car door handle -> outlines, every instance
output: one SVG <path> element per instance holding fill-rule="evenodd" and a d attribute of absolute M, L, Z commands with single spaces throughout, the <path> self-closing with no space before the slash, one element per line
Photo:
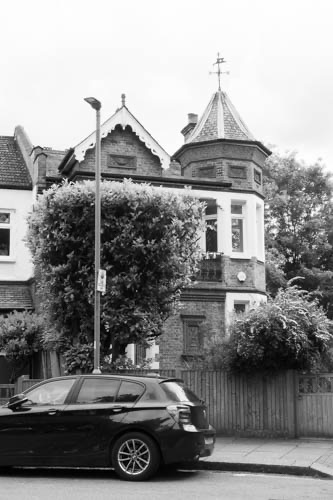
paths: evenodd
<path fill-rule="evenodd" d="M 58 414 L 59 412 L 60 411 L 56 409 L 52 409 L 48 411 L 48 415 L 52 416 Z"/>
<path fill-rule="evenodd" d="M 116 413 L 122 412 L 121 411 L 125 408 L 122 406 L 114 406 L 113 408 L 112 406 L 112 411 Z"/>

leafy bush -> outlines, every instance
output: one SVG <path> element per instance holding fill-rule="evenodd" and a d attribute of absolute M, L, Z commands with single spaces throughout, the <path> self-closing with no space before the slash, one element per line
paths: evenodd
<path fill-rule="evenodd" d="M 322 369 L 330 363 L 329 351 L 333 341 L 332 328 L 332 323 L 318 304 L 318 300 L 309 293 L 294 286 L 288 286 L 285 290 L 280 289 L 275 298 L 242 315 L 236 316 L 230 326 L 230 336 L 228 340 L 214 339 L 207 349 L 207 360 L 214 367 L 222 367 L 240 372 L 275 371 L 283 369 L 312 370 Z"/>
<path fill-rule="evenodd" d="M 12 379 L 14 380 L 19 376 L 34 353 L 40 349 L 44 328 L 44 322 L 42 317 L 34 313 L 26 311 L 22 312 L 14 311 L 6 317 L 0 317 L 0 349 L 4 351 L 8 360 L 9 360 L 13 370 Z"/>
<path fill-rule="evenodd" d="M 125 352 L 126 345 L 158 337 L 162 332 L 162 327 L 182 289 L 196 272 L 199 258 L 199 232 L 202 226 L 203 206 L 188 190 L 178 193 L 142 184 L 136 184 L 126 181 L 121 183 L 104 181 L 101 186 L 101 267 L 107 271 L 106 293 L 101 298 L 101 330 L 102 356 L 109 353 L 111 348 L 114 360 Z M 32 252 L 38 292 L 42 309 L 52 326 L 74 345 L 79 344 L 87 345 L 93 341 L 94 295 L 94 220 L 95 182 L 87 182 L 52 187 L 41 196 L 29 221 L 28 243 Z M 55 339 L 61 344 L 61 339 L 51 334 L 51 342 Z"/>
<path fill-rule="evenodd" d="M 89 373 L 93 371 L 94 363 L 94 350 L 92 344 L 78 344 L 80 345 L 73 346 L 68 349 L 64 351 L 63 355 L 65 363 L 65 374 L 72 374 L 77 372 L 84 373 Z"/>

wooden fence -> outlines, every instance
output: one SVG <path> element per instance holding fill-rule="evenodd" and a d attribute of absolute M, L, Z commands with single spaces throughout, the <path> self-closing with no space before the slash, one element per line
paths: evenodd
<path fill-rule="evenodd" d="M 154 372 L 164 376 L 181 378 L 207 404 L 209 420 L 219 434 L 267 437 L 333 437 L 333 374 L 303 374 L 292 371 L 283 372 L 270 376 L 258 375 L 254 376 L 246 375 L 237 375 L 226 372 L 216 371 L 182 370 L 155 370 L 134 372 L 134 370 L 116 373 L 145 374 Z M 40 380 L 32 380 L 27 377 L 19 377 L 15 387 L 15 393 L 23 391 Z M 14 392 L 14 385 L 9 391 Z"/>

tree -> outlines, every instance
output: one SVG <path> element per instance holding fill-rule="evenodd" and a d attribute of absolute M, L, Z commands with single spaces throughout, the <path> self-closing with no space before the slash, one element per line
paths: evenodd
<path fill-rule="evenodd" d="M 188 191 L 178 193 L 128 181 L 122 183 L 103 182 L 101 188 L 101 267 L 107 271 L 107 292 L 101 299 L 101 355 L 108 353 L 111 345 L 113 359 L 124 353 L 127 343 L 138 343 L 158 337 L 162 331 L 162 324 L 170 313 L 182 289 L 194 274 L 199 256 L 199 232 L 202 227 L 203 205 Z M 70 341 L 68 347 L 78 344 L 90 344 L 93 339 L 94 293 L 94 215 L 95 183 L 89 181 L 82 183 L 53 186 L 41 196 L 29 221 L 28 244 L 32 252 L 41 306 L 55 332 L 47 334 L 56 342 Z"/>
<path fill-rule="evenodd" d="M 331 225 L 333 210 L 332 200 L 333 196 L 333 187 L 330 174 L 324 172 L 324 167 L 319 163 L 307 166 L 297 161 L 295 152 L 286 156 L 272 155 L 267 161 L 265 167 L 265 181 L 266 209 L 265 218 L 266 240 L 269 247 L 274 247 L 285 256 L 285 270 L 287 274 L 298 270 L 302 264 L 308 268 L 321 266 L 323 257 L 328 250 L 332 254 L 332 246 L 329 236 L 331 232 Z"/>
<path fill-rule="evenodd" d="M 333 281 L 332 277 L 333 265 L 333 187 L 330 173 L 325 173 L 322 163 L 318 163 L 308 166 L 297 161 L 295 153 L 291 153 L 285 156 L 274 154 L 267 160 L 265 168 L 265 193 L 266 197 L 265 224 L 266 247 L 268 256 L 266 268 L 268 291 L 274 295 L 279 286 L 284 286 L 282 272 L 286 280 L 299 276 L 303 277 L 302 287 L 309 291 L 320 290 L 322 294 L 320 300 L 329 314 L 333 319 Z M 278 265 L 275 264 L 278 257 Z"/>
<path fill-rule="evenodd" d="M 215 367 L 219 365 L 237 372 L 252 372 L 265 371 L 272 372 L 285 369 L 310 370 L 327 369 L 333 369 L 333 358 L 331 353 L 333 338 L 333 324 L 327 317 L 324 311 L 318 304 L 318 300 L 313 298 L 309 293 L 294 286 L 289 286 L 285 289 L 280 289 L 275 299 L 269 299 L 267 303 L 261 303 L 259 307 L 244 314 L 235 316 L 230 326 L 230 336 L 227 341 L 215 340 L 207 349 L 209 363 Z"/>

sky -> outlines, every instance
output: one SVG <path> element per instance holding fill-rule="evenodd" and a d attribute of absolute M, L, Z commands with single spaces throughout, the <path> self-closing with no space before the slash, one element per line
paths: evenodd
<path fill-rule="evenodd" d="M 100 100 L 102 122 L 108 119 L 121 104 L 121 94 L 125 92 L 127 108 L 171 156 L 183 144 L 183 137 L 180 132 L 187 123 L 187 113 L 202 114 L 212 95 L 218 88 L 215 63 L 218 52 L 227 62 L 223 66 L 222 87 L 257 140 L 281 153 L 296 151 L 299 159 L 310 164 L 320 159 L 327 169 L 333 173 L 333 0 L 169 0 L 164 2 L 157 0 L 14 0 L 0 0 L 0 135 L 13 135 L 15 126 L 22 124 L 33 145 L 63 149 L 75 146 L 95 129 L 95 114 L 83 97 L 93 96 Z"/>

